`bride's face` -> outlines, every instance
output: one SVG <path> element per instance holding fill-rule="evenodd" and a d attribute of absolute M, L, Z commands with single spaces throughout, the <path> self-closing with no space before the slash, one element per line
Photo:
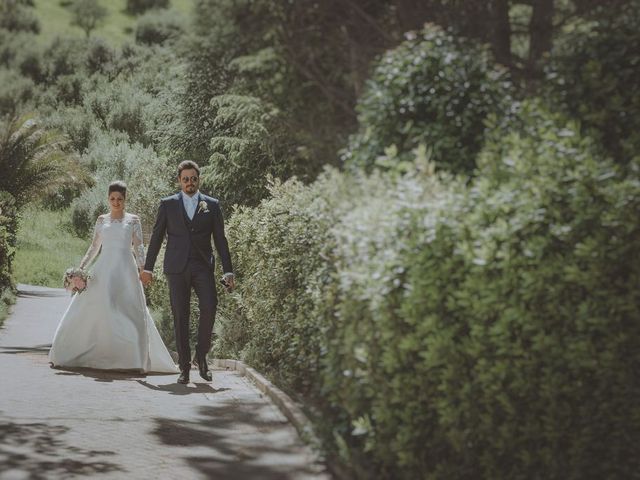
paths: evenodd
<path fill-rule="evenodd" d="M 123 211 L 125 207 L 125 199 L 124 195 L 120 192 L 111 192 L 108 199 L 112 214 L 113 213 L 119 213 Z"/>

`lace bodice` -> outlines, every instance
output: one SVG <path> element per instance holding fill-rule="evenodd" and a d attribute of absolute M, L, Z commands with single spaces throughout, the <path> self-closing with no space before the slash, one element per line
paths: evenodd
<path fill-rule="evenodd" d="M 100 215 L 96 221 L 92 242 L 80 264 L 80 268 L 86 268 L 97 255 L 101 248 L 115 248 L 133 250 L 133 254 L 136 262 L 139 268 L 143 267 L 145 258 L 144 251 L 142 229 L 139 217 L 126 212 L 122 219 L 112 219 L 110 214 Z"/>

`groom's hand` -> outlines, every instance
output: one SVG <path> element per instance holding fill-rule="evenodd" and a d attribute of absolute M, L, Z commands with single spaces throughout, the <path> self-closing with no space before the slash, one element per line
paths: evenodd
<path fill-rule="evenodd" d="M 152 273 L 144 271 L 143 270 L 140 274 L 140 279 L 142 283 L 145 287 L 151 284 L 153 277 Z"/>
<path fill-rule="evenodd" d="M 235 283 L 235 275 L 232 273 L 226 273 L 223 275 L 222 282 L 224 286 L 227 291 L 228 292 L 232 292 L 235 288 L 236 284 Z"/>

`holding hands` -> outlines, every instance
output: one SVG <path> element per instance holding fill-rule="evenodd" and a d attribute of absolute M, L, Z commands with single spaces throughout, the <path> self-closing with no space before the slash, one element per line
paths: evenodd
<path fill-rule="evenodd" d="M 225 288 L 227 292 L 232 292 L 235 288 L 235 274 L 227 272 L 222 276 L 221 282 Z M 140 280 L 144 287 L 148 286 L 152 283 L 153 279 L 153 274 L 147 271 L 141 270 L 139 276 Z"/>
<path fill-rule="evenodd" d="M 141 270 L 139 277 L 144 287 L 145 287 L 149 286 L 152 282 L 153 278 L 153 274 L 149 272 Z"/>

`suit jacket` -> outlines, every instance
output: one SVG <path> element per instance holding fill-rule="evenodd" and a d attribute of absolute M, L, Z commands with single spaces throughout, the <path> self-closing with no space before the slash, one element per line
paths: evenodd
<path fill-rule="evenodd" d="M 215 263 L 211 241 L 212 237 L 222 262 L 224 272 L 233 272 L 227 240 L 224 231 L 224 221 L 218 200 L 200 193 L 197 209 L 192 220 L 189 220 L 184 207 L 182 198 L 183 192 L 178 193 L 162 199 L 158 211 L 157 217 L 149 244 L 144 269 L 149 271 L 153 270 L 161 246 L 166 234 L 167 244 L 164 260 L 164 273 L 170 274 L 183 272 L 186 267 L 191 249 L 195 248 L 199 257 L 208 262 L 213 270 Z M 200 205 L 203 200 L 208 207 L 204 210 Z"/>

